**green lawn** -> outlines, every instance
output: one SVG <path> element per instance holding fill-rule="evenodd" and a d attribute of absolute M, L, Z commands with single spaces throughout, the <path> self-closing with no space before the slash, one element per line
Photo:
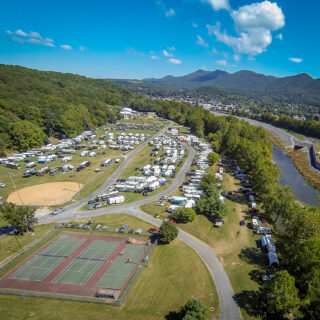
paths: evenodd
<path fill-rule="evenodd" d="M 93 225 L 94 226 L 98 224 L 105 225 L 103 226 L 108 226 L 108 230 L 113 230 L 117 228 L 119 228 L 124 224 L 128 224 L 128 230 L 131 229 L 136 229 L 141 228 L 144 232 L 146 235 L 146 231 L 153 226 L 150 224 L 133 216 L 125 214 L 116 213 L 112 213 L 112 214 L 103 215 L 99 216 L 93 218 L 95 221 Z M 85 218 L 81 219 L 77 219 L 71 222 L 74 223 L 86 223 L 91 219 Z M 83 230 L 79 230 L 79 232 L 83 232 Z M 69 230 L 73 231 L 75 230 L 71 229 Z M 97 232 L 95 231 L 89 231 L 92 232 Z"/>
<path fill-rule="evenodd" d="M 53 228 L 54 224 L 45 224 L 47 225 L 43 225 L 35 226 L 33 231 L 31 232 L 26 233 L 22 236 L 15 236 L 11 235 L 2 237 L 0 239 L 0 261 L 2 261 L 12 255 L 20 251 L 20 246 L 23 247 L 29 244 L 36 239 Z M 32 236 L 33 232 L 35 234 Z"/>
<path fill-rule="evenodd" d="M 217 317 L 219 308 L 217 293 L 207 268 L 194 251 L 180 240 L 176 239 L 172 244 L 158 246 L 151 257 L 148 265 L 143 271 L 136 282 L 122 307 L 118 307 L 89 303 L 83 303 L 36 298 L 21 297 L 6 295 L 0 295 L 0 308 L 3 319 L 12 319 L 16 320 L 33 318 L 38 319 L 56 320 L 61 319 L 71 320 L 75 319 L 84 320 L 90 319 L 139 320 L 161 320 L 171 311 L 178 311 L 180 307 L 193 297 L 199 297 L 203 299 L 208 307 L 214 307 L 215 311 L 210 314 Z"/>
<path fill-rule="evenodd" d="M 91 180 L 87 182 L 87 184 L 82 188 L 80 193 L 76 198 L 76 200 L 79 200 L 87 196 L 92 193 L 104 183 L 109 177 L 121 164 L 122 161 L 123 163 L 123 158 L 121 158 L 121 162 L 119 163 L 114 163 L 110 166 L 106 168 L 103 168 L 104 171 L 100 173 L 95 173 L 95 176 L 92 176 Z"/>
<path fill-rule="evenodd" d="M 152 146 L 147 145 L 136 154 L 129 162 L 126 167 L 122 172 L 119 178 L 127 178 L 130 176 L 134 176 L 136 172 L 134 168 L 140 168 L 150 163 L 151 158 L 153 162 L 156 158 L 157 157 L 151 157 L 150 154 L 154 147 Z M 159 156 L 163 153 L 159 152 Z"/>

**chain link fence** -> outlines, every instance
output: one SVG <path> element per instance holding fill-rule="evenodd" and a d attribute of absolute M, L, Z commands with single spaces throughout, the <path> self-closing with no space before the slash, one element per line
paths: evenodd
<path fill-rule="evenodd" d="M 144 256 L 133 275 L 117 300 L 93 297 L 78 296 L 62 294 L 57 294 L 51 293 L 12 289 L 6 288 L 0 288 L 0 293 L 5 294 L 22 296 L 23 297 L 31 297 L 73 301 L 82 302 L 105 304 L 117 306 L 121 306 L 130 292 L 141 273 L 147 265 L 150 257 L 158 244 L 158 239 L 156 238 L 152 243 L 149 249 Z M 51 230 L 37 239 L 21 251 L 13 256 L 7 261 L 0 266 L 0 276 L 2 276 L 28 256 L 50 240 L 56 237 L 61 231 L 58 227 L 57 229 Z"/>

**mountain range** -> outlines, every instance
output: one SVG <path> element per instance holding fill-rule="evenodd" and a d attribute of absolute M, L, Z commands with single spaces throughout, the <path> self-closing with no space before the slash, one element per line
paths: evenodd
<path fill-rule="evenodd" d="M 314 91 L 320 89 L 320 79 L 314 79 L 309 75 L 305 73 L 298 74 L 293 76 L 283 77 L 268 76 L 263 74 L 259 74 L 252 71 L 244 70 L 233 73 L 229 73 L 221 70 L 211 71 L 198 70 L 194 72 L 183 76 L 174 77 L 169 75 L 159 79 L 151 78 L 141 80 L 144 82 L 150 82 L 162 86 L 177 89 L 187 89 L 208 86 L 220 88 L 250 90 L 277 91 L 301 89 Z"/>

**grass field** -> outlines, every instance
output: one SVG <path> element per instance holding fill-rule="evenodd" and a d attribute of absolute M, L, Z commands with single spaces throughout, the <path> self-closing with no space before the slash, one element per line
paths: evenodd
<path fill-rule="evenodd" d="M 128 224 L 129 225 L 128 230 L 131 229 L 136 229 L 140 228 L 145 231 L 152 227 L 152 225 L 131 215 L 117 213 L 113 213 L 111 214 L 103 215 L 96 217 L 94 217 L 94 221 L 95 221 L 93 225 L 102 224 L 100 225 L 108 226 L 108 229 L 113 230 L 120 227 L 124 224 Z M 86 222 L 90 219 L 87 218 L 83 218 L 85 219 L 78 219 L 73 221 L 72 223 L 88 223 Z M 83 230 L 81 230 L 81 232 L 86 232 Z"/>
<path fill-rule="evenodd" d="M 132 290 L 121 308 L 103 305 L 35 298 L 21 297 L 5 295 L 0 295 L 0 309 L 3 318 L 16 320 L 33 318 L 34 319 L 41 319 L 56 320 L 61 319 L 72 320 L 76 318 L 80 320 L 95 319 L 134 320 L 158 320 L 162 319 L 171 311 L 176 311 L 188 300 L 194 297 L 199 297 L 203 299 L 208 307 L 214 306 L 215 310 L 211 316 L 217 316 L 219 308 L 217 293 L 209 273 L 206 267 L 194 251 L 182 242 L 176 239 L 172 244 L 163 246 L 158 246 L 149 261 L 149 264 L 139 277 Z"/>
<path fill-rule="evenodd" d="M 53 228 L 54 224 L 47 224 L 45 225 L 41 225 L 33 227 L 34 231 L 26 233 L 22 236 L 5 236 L 0 238 L 0 261 L 2 261 L 12 255 L 20 251 L 21 250 L 20 246 L 23 247 L 29 244 L 36 239 Z"/>

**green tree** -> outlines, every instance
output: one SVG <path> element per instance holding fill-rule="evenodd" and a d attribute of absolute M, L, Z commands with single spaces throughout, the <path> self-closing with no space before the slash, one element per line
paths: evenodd
<path fill-rule="evenodd" d="M 41 128 L 29 121 L 25 120 L 20 120 L 22 121 L 17 121 L 11 124 L 10 132 L 9 132 L 12 141 L 13 147 L 19 150 L 26 150 L 33 147 L 37 147 L 42 145 L 46 141 L 46 136 L 43 132 Z"/>
<path fill-rule="evenodd" d="M 209 219 L 220 218 L 224 216 L 225 212 L 225 208 L 224 203 L 220 200 L 220 196 L 219 192 L 217 188 L 214 184 L 209 184 L 204 191 L 204 193 L 200 200 L 197 203 L 196 207 L 196 211 L 201 214 L 205 215 L 209 217 Z"/>
<path fill-rule="evenodd" d="M 261 296 L 261 300 L 262 300 L 267 313 L 272 316 L 276 319 L 296 319 L 301 318 L 301 314 L 299 310 L 301 304 L 300 300 L 298 296 L 298 291 L 295 285 L 295 280 L 285 269 L 276 273 L 274 277 L 266 282 L 264 286 L 260 290 Z"/>
<path fill-rule="evenodd" d="M 32 228 L 32 227 L 37 221 L 38 220 L 34 217 L 35 209 L 27 206 L 18 206 L 11 203 L 5 203 L 4 205 L 0 207 L 0 212 L 2 212 L 3 216 L 10 225 L 15 225 L 13 226 L 17 227 L 17 233 L 22 234 Z"/>
<path fill-rule="evenodd" d="M 178 230 L 176 226 L 171 222 L 163 222 L 159 229 L 159 236 L 161 241 L 165 243 L 169 243 L 175 239 L 178 235 Z"/>
<path fill-rule="evenodd" d="M 211 153 L 209 153 L 208 156 L 208 160 L 210 165 L 212 165 L 218 162 L 219 158 L 220 158 L 218 154 L 213 152 Z"/>
<path fill-rule="evenodd" d="M 194 209 L 192 208 L 180 208 L 175 211 L 172 216 L 177 222 L 185 223 L 192 222 L 196 217 L 196 213 Z"/>
<path fill-rule="evenodd" d="M 299 207 L 296 203 L 293 195 L 291 190 L 289 186 L 282 186 L 277 183 L 272 183 L 274 184 L 269 185 L 268 192 L 264 195 L 263 200 L 263 207 L 265 210 L 265 214 L 269 217 L 274 220 L 276 226 L 277 219 L 281 216 L 284 221 L 288 219 L 294 215 L 299 209 Z"/>
<path fill-rule="evenodd" d="M 207 320 L 209 317 L 209 313 L 207 308 L 202 301 L 198 298 L 194 298 L 190 300 L 181 308 L 179 315 L 179 318 L 185 320 Z"/>

